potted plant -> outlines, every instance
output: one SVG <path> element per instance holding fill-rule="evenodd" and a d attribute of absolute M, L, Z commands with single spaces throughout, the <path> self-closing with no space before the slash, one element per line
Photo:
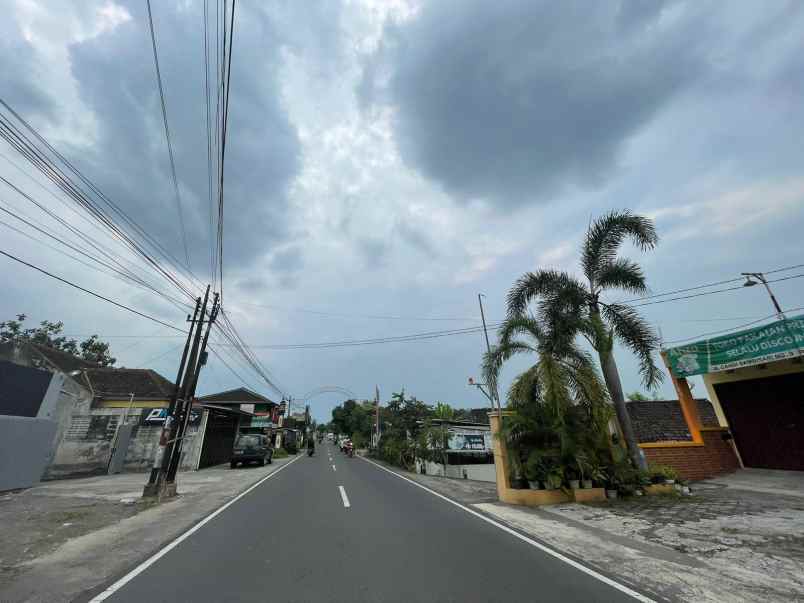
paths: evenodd
<path fill-rule="evenodd" d="M 556 490 L 560 488 L 564 480 L 564 473 L 563 468 L 557 465 L 553 465 L 547 472 L 545 484 L 547 490 Z"/>
<path fill-rule="evenodd" d="M 595 481 L 598 485 L 604 484 L 607 478 L 602 466 L 596 458 L 591 457 L 586 472 L 582 480 L 583 488 L 593 489 Z"/>
<path fill-rule="evenodd" d="M 546 481 L 546 469 L 543 460 L 543 456 L 541 452 L 537 450 L 533 450 L 529 454 L 524 468 L 528 483 L 531 489 L 538 490 L 542 489 L 541 483 Z"/>
<path fill-rule="evenodd" d="M 678 478 L 678 474 L 676 470 L 668 466 L 663 466 L 662 471 L 664 478 L 664 483 L 670 485 L 674 484 Z"/>
<path fill-rule="evenodd" d="M 580 489 L 580 485 L 581 481 L 579 475 L 574 468 L 565 468 L 565 474 L 567 478 L 568 484 L 570 489 Z"/>
<path fill-rule="evenodd" d="M 607 481 L 605 486 L 606 490 L 606 495 L 608 499 L 618 499 L 618 489 L 619 485 L 618 480 L 614 477 L 610 477 Z"/>

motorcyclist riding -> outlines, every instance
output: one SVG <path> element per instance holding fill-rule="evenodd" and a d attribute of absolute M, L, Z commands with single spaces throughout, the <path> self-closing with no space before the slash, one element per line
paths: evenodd
<path fill-rule="evenodd" d="M 315 445 L 314 438 L 310 437 L 307 441 L 307 448 L 308 456 L 313 456 L 313 455 L 315 451 Z"/>

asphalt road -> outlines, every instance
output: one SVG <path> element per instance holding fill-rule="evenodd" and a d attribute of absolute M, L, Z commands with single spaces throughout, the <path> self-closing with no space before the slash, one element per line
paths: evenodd
<path fill-rule="evenodd" d="M 634 601 L 628 595 L 439 498 L 363 460 L 345 457 L 333 446 L 323 444 L 313 458 L 303 457 L 244 496 L 106 599 L 115 602 L 192 601 L 327 601 L 348 602 L 379 601 L 456 601 L 465 602 L 496 601 Z"/>

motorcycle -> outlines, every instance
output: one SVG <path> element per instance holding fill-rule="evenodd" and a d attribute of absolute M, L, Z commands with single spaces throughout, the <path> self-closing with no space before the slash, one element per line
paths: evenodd
<path fill-rule="evenodd" d="M 308 456 L 311 457 L 313 456 L 315 451 L 314 450 L 313 448 L 308 448 L 307 451 Z"/>
<path fill-rule="evenodd" d="M 346 445 L 345 450 L 346 455 L 351 458 L 354 456 L 354 450 L 353 445 L 350 443 Z"/>

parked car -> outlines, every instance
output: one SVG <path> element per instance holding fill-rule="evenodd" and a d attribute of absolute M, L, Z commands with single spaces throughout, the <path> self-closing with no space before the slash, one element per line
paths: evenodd
<path fill-rule="evenodd" d="M 256 434 L 241 434 L 237 438 L 234 444 L 230 465 L 233 470 L 239 463 L 245 464 L 255 462 L 261 466 L 272 463 L 273 449 L 267 436 Z"/>

